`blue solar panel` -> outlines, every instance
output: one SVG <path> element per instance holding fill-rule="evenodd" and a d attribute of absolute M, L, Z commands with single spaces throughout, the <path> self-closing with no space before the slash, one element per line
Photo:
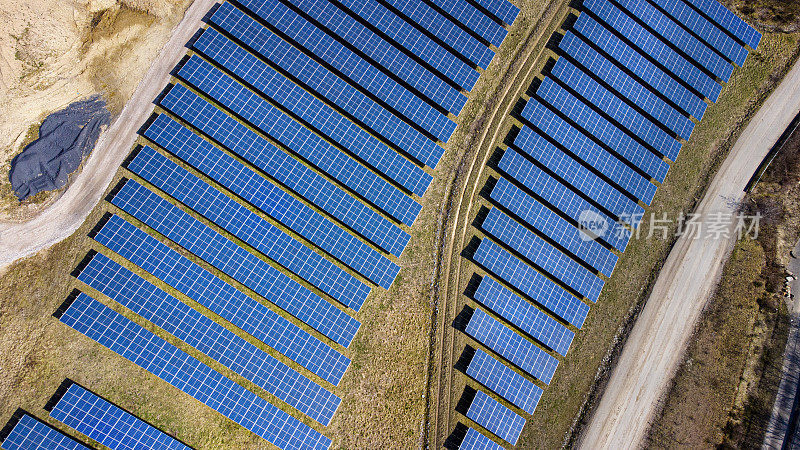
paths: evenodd
<path fill-rule="evenodd" d="M 268 345 L 318 376 L 337 386 L 350 363 L 349 359 L 328 345 L 277 313 L 233 287 L 200 266 L 118 216 L 114 215 L 93 238 L 97 241 L 166 283 L 196 302 Z"/>
<path fill-rule="evenodd" d="M 666 41 L 670 43 L 683 52 L 699 66 L 703 67 L 720 79 L 727 82 L 732 74 L 733 66 L 710 48 L 693 36 L 687 31 L 649 3 L 638 0 L 617 0 L 621 7 L 641 21 Z"/>
<path fill-rule="evenodd" d="M 537 90 L 537 95 L 583 129 L 585 133 L 580 131 L 568 124 L 565 120 L 557 118 L 553 113 L 543 116 L 539 112 L 545 113 L 546 109 L 532 99 L 523 111 L 523 116 L 545 133 L 578 155 L 586 154 L 585 160 L 589 165 L 593 166 L 634 195 L 649 204 L 656 187 L 649 180 L 625 165 L 625 160 L 659 182 L 663 182 L 669 169 L 668 163 L 647 149 L 602 116 L 590 106 L 579 100 L 548 76 Z M 612 158 L 605 149 L 595 142 L 591 142 L 591 137 L 611 149 L 616 158 Z M 591 153 L 588 149 L 596 149 Z"/>
<path fill-rule="evenodd" d="M 495 53 L 457 25 L 428 6 L 420 0 L 386 0 L 386 3 L 417 24 L 423 29 L 430 33 L 459 54 L 479 67 L 487 68 Z"/>
<path fill-rule="evenodd" d="M 497 208 L 492 208 L 482 225 L 483 230 L 495 237 L 509 248 L 520 254 L 551 277 L 559 281 L 579 294 L 594 302 L 597 300 L 604 284 L 603 280 L 507 215 Z"/>
<path fill-rule="evenodd" d="M 474 260 L 479 264 L 495 274 L 500 278 L 550 311 L 557 316 L 578 328 L 582 327 L 589 310 L 589 306 L 517 258 L 488 239 L 483 239 L 480 244 L 474 256 Z"/>
<path fill-rule="evenodd" d="M 80 294 L 60 318 L 62 322 L 124 357 L 254 433 L 282 449 L 328 449 L 331 443 L 330 439 L 207 366 L 171 344 L 88 296 Z"/>
<path fill-rule="evenodd" d="M 498 168 L 552 206 L 554 210 L 571 220 L 573 224 L 581 224 L 587 214 L 604 221 L 608 224 L 609 232 L 602 236 L 605 241 L 621 252 L 624 251 L 630 238 L 630 234 L 611 217 L 587 201 L 578 194 L 578 190 L 555 179 L 522 156 L 512 148 L 508 148 L 504 153 L 499 163 Z"/>
<path fill-rule="evenodd" d="M 283 33 L 295 42 L 320 58 L 358 85 L 364 88 L 429 133 L 444 142 L 448 141 L 456 127 L 454 122 L 398 83 L 367 62 L 330 36 L 288 8 L 277 0 L 241 0 L 241 4 Z"/>
<path fill-rule="evenodd" d="M 432 0 L 432 3 L 435 5 L 485 40 L 496 47 L 500 47 L 508 32 L 499 24 L 488 17 L 482 12 L 465 0 Z"/>
<path fill-rule="evenodd" d="M 509 361 L 524 371 L 547 384 L 551 381 L 558 364 L 558 360 L 490 316 L 481 309 L 476 309 L 466 327 L 465 332 L 505 359 Z"/>
<path fill-rule="evenodd" d="M 552 70 L 552 76 L 560 80 L 582 97 L 599 112 L 603 112 L 613 119 L 617 125 L 640 139 L 654 150 L 673 161 L 676 160 L 682 144 L 647 118 L 642 115 L 596 81 L 590 76 L 564 58 L 560 58 Z M 638 144 L 633 143 L 629 146 L 638 148 Z"/>
<path fill-rule="evenodd" d="M 241 337 L 135 274 L 102 254 L 96 254 L 78 276 L 79 280 L 151 322 L 251 382 L 322 424 L 327 426 L 340 403 L 341 399 Z"/>
<path fill-rule="evenodd" d="M 521 149 L 538 161 L 578 191 L 582 192 L 596 203 L 621 219 L 635 227 L 643 214 L 644 210 L 639 204 L 624 195 L 611 185 L 596 175 L 592 171 L 564 153 L 538 133 L 524 126 L 515 140 L 515 146 Z M 655 186 L 648 182 L 652 187 L 655 191 Z"/>
<path fill-rule="evenodd" d="M 475 2 L 484 8 L 497 18 L 506 24 L 511 25 L 515 20 L 520 10 L 508 0 L 475 0 Z"/>
<path fill-rule="evenodd" d="M 695 124 L 688 118 L 668 104 L 652 91 L 624 72 L 611 60 L 607 59 L 576 35 L 571 32 L 567 32 L 559 44 L 560 48 L 590 72 L 598 79 L 606 83 L 620 96 L 625 98 L 643 110 L 657 121 L 665 126 L 684 139 L 689 140 Z"/>
<path fill-rule="evenodd" d="M 321 256 L 302 243 L 164 156 L 150 149 L 146 148 L 127 164 L 127 168 L 230 233 L 348 307 L 359 310 L 370 291 L 370 287 L 358 279 Z"/>
<path fill-rule="evenodd" d="M 562 324 L 541 311 L 527 301 L 521 298 L 489 277 L 483 277 L 474 295 L 476 300 L 509 322 L 547 347 L 560 354 L 565 356 L 574 338 L 574 333 Z"/>
<path fill-rule="evenodd" d="M 469 376 L 529 414 L 533 414 L 542 394 L 542 389 L 482 350 L 477 349 L 466 371 Z"/>
<path fill-rule="evenodd" d="M 387 72 L 395 75 L 433 102 L 456 116 L 460 113 L 467 99 L 464 95 L 408 56 L 392 44 L 386 41 L 342 10 L 335 6 L 327 0 L 288 0 L 294 5 L 314 20 L 356 48 L 373 61 L 378 68 L 382 68 Z"/>
<path fill-rule="evenodd" d="M 703 116 L 708 106 L 703 100 L 683 86 L 671 75 L 658 67 L 647 59 L 637 50 L 627 44 L 603 26 L 586 14 L 581 14 L 572 29 L 580 34 L 610 56 L 610 59 L 617 61 L 645 83 L 651 86 L 688 114 L 700 120 Z"/>
<path fill-rule="evenodd" d="M 733 36 L 751 48 L 756 49 L 761 39 L 761 34 L 717 1 L 715 0 L 685 0 L 689 3 L 702 12 L 726 30 Z"/>
<path fill-rule="evenodd" d="M 215 30 L 211 29 L 204 32 L 192 46 L 206 55 L 271 99 L 277 104 L 316 129 L 331 141 L 335 142 L 408 190 L 423 196 L 433 177 L 364 130 L 345 118 L 340 113 L 284 77 L 261 60 L 224 37 Z M 208 63 L 196 56 L 192 56 L 181 69 L 179 74 L 188 80 L 200 83 L 215 72 Z"/>
<path fill-rule="evenodd" d="M 482 391 L 477 391 L 476 395 L 473 400 L 467 412 L 466 416 L 507 442 L 515 446 L 525 424 L 525 419 L 504 406 Z"/>
<path fill-rule="evenodd" d="M 493 441 L 479 432 L 472 428 L 469 428 L 462 442 L 458 448 L 461 450 L 503 450 L 503 447 L 497 444 Z"/>
<path fill-rule="evenodd" d="M 466 91 L 471 91 L 480 75 L 463 61 L 451 53 L 393 12 L 374 0 L 340 0 L 339 5 L 348 9 L 353 13 L 369 23 L 392 41 L 403 47 L 462 88 Z"/>
<path fill-rule="evenodd" d="M 76 384 L 71 384 L 65 393 L 54 406 L 49 415 L 55 419 L 109 448 L 113 450 L 142 450 L 147 449 L 190 450 L 190 448 L 167 434 L 82 387 Z"/>
<path fill-rule="evenodd" d="M 172 134 L 164 134 L 165 129 L 161 128 L 157 131 L 151 125 L 145 133 L 148 137 L 154 135 L 154 142 L 167 141 L 166 148 L 174 154 L 233 192 L 274 219 L 349 266 L 376 284 L 388 289 L 399 271 L 399 267 L 381 254 L 356 238 L 323 216 L 290 195 L 240 162 L 212 146 L 214 151 L 209 153 L 202 152 L 196 147 Z M 154 158 L 159 158 L 158 153 L 146 146 L 141 152 L 150 154 Z"/>
<path fill-rule="evenodd" d="M 618 258 L 617 255 L 604 247 L 595 240 L 590 240 L 588 236 L 576 227 L 560 217 L 544 205 L 528 195 L 504 178 L 501 178 L 493 189 L 490 195 L 491 199 L 518 216 L 537 231 L 555 242 L 582 261 L 610 278 Z"/>
<path fill-rule="evenodd" d="M 219 26 L 267 60 L 296 79 L 306 87 L 345 112 L 393 144 L 429 167 L 435 167 L 444 152 L 443 148 L 355 88 L 261 25 L 249 16 L 228 3 L 224 3 L 210 19 Z"/>
<path fill-rule="evenodd" d="M 585 0 L 583 5 L 592 12 L 639 48 L 677 76 L 713 102 L 717 100 L 721 91 L 721 85 L 712 79 L 697 67 L 673 50 L 658 38 L 646 30 L 630 17 L 604 0 Z"/>
<path fill-rule="evenodd" d="M 730 61 L 735 63 L 740 67 L 742 67 L 749 52 L 744 47 L 736 42 L 718 27 L 682 1 L 666 0 L 653 0 L 653 3 L 661 8 L 679 23 L 693 32 Z"/>
<path fill-rule="evenodd" d="M 112 203 L 197 256 L 320 332 L 335 342 L 347 347 L 360 326 L 359 322 L 265 262 L 144 187 L 133 180 L 127 180 L 125 184 L 113 197 Z"/>
<path fill-rule="evenodd" d="M 2 443 L 1 447 L 5 450 L 32 450 L 36 449 L 47 450 L 90 450 L 89 447 L 83 445 L 65 435 L 59 431 L 27 414 L 24 414 L 16 424 Z"/>

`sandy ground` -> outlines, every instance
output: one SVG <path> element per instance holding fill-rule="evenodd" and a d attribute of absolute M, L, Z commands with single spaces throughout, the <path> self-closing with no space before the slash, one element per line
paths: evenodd
<path fill-rule="evenodd" d="M 680 238 L 664 264 L 648 301 L 636 323 L 621 354 L 601 400 L 580 440 L 580 448 L 637 448 L 641 446 L 658 401 L 663 395 L 677 368 L 699 316 L 718 282 L 724 262 L 733 245 L 733 239 L 689 239 L 688 235 Z M 743 198 L 743 189 L 766 154 L 800 110 L 800 63 L 797 63 L 747 126 L 713 181 L 696 212 L 705 216 L 719 212 L 732 213 L 735 204 Z"/>
<path fill-rule="evenodd" d="M 0 223 L 0 267 L 4 267 L 17 259 L 30 255 L 67 237 L 76 230 L 99 200 L 135 141 L 136 132 L 153 111 L 152 101 L 166 85 L 170 77 L 169 73 L 186 52 L 185 44 L 200 27 L 204 16 L 216 2 L 212 0 L 196 0 L 189 9 L 156 59 L 119 116 L 102 136 L 92 154 L 84 164 L 83 170 L 60 199 L 27 223 Z"/>

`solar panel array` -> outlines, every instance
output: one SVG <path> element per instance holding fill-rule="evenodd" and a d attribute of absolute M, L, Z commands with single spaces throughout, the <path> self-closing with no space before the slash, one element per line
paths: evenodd
<path fill-rule="evenodd" d="M 90 450 L 88 447 L 72 439 L 66 435 L 26 413 L 21 416 L 8 435 L 0 444 L 0 448 L 5 450 Z"/>
<path fill-rule="evenodd" d="M 458 448 L 461 450 L 502 450 L 503 447 L 497 444 L 493 441 L 479 432 L 472 428 L 469 428 L 462 442 Z"/>
<path fill-rule="evenodd" d="M 577 331 L 584 324 L 592 302 L 596 301 L 660 185 L 709 104 L 715 101 L 736 67 L 744 64 L 748 51 L 756 48 L 761 35 L 714 0 L 583 0 L 580 15 L 557 42 L 557 58 L 534 88 L 519 116 L 522 126 L 513 136 L 512 142 L 492 164 L 499 176 L 491 176 L 486 188 L 488 205 L 474 221 L 483 233 L 477 246 L 466 251 L 484 272 L 466 293 L 479 305 L 462 328 L 478 347 L 464 371 L 476 382 L 529 415 L 533 414 L 544 387 L 553 377 L 559 357 L 565 357 Z M 514 445 L 525 420 L 479 390 L 466 416 L 490 432 Z M 496 448 L 491 440 L 470 428 L 460 448 Z M 501 23 L 504 17 L 492 0 L 475 0 L 479 9 L 492 11 L 494 21 Z"/>
<path fill-rule="evenodd" d="M 161 449 L 174 450 L 189 450 L 189 447 L 172 437 L 79 385 L 72 383 L 50 412 L 50 416 L 77 431 L 113 450 Z"/>
<path fill-rule="evenodd" d="M 328 448 L 331 441 L 291 415 L 301 413 L 327 427 L 341 400 L 334 392 L 350 365 L 346 352 L 361 324 L 356 317 L 374 287 L 389 289 L 401 270 L 397 262 L 408 243 L 425 194 L 468 97 L 520 11 L 505 0 L 390 1 L 386 0 L 242 0 L 222 4 L 207 18 L 208 24 L 191 43 L 191 52 L 173 72 L 175 80 L 157 100 L 159 108 L 142 129 L 144 142 L 124 164 L 128 174 L 107 197 L 113 208 L 90 234 L 102 247 L 82 264 L 78 279 L 139 318 L 153 324 L 244 379 L 252 393 L 99 302 L 81 293 L 62 316 L 63 321 L 281 448 Z M 152 432 L 115 409 L 127 422 L 115 425 L 103 418 L 103 439 Z M 265 401 L 266 397 L 285 404 L 288 414 Z"/>

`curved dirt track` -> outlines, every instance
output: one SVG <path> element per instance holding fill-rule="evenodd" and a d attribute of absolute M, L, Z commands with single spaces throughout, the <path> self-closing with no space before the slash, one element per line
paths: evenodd
<path fill-rule="evenodd" d="M 136 140 L 136 133 L 153 110 L 153 100 L 168 83 L 172 69 L 186 53 L 185 44 L 202 24 L 202 19 L 217 0 L 195 0 L 186 12 L 182 20 L 173 31 L 169 41 L 160 52 L 120 115 L 102 135 L 95 149 L 85 163 L 82 171 L 59 200 L 30 221 L 12 224 L 0 224 L 0 270 L 18 259 L 31 255 L 68 237 L 79 227 L 100 199 Z"/>
<path fill-rule="evenodd" d="M 679 238 L 664 264 L 648 300 L 633 328 L 598 406 L 580 440 L 580 448 L 640 448 L 658 401 L 662 396 L 677 368 L 699 316 L 717 284 L 723 264 L 733 245 L 733 239 L 691 239 L 686 235 Z M 717 212 L 733 213 L 734 205 L 743 198 L 745 186 L 762 160 L 800 110 L 800 63 L 798 61 L 750 122 L 723 163 L 696 212 L 704 217 Z"/>

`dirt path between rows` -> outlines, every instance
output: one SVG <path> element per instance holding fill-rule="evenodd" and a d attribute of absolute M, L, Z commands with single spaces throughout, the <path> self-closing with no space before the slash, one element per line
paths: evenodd
<path fill-rule="evenodd" d="M 718 282 L 724 262 L 733 247 L 733 239 L 692 239 L 688 234 L 679 238 L 664 264 L 647 302 L 629 336 L 598 406 L 580 439 L 580 448 L 640 448 L 658 404 L 676 370 L 701 313 Z M 744 188 L 763 159 L 800 110 L 800 63 L 796 63 L 746 127 L 710 185 L 705 196 L 695 212 L 705 217 L 718 212 L 732 213 L 735 206 L 744 197 Z"/>
<path fill-rule="evenodd" d="M 18 259 L 28 256 L 48 247 L 70 236 L 82 223 L 101 197 L 136 140 L 136 133 L 152 112 L 154 99 L 170 80 L 170 72 L 186 52 L 185 44 L 201 26 L 203 18 L 217 0 L 195 0 L 173 32 L 170 39 L 159 54 L 119 116 L 100 138 L 97 145 L 78 176 L 60 199 L 30 221 L 13 224 L 0 224 L 0 270 Z"/>

